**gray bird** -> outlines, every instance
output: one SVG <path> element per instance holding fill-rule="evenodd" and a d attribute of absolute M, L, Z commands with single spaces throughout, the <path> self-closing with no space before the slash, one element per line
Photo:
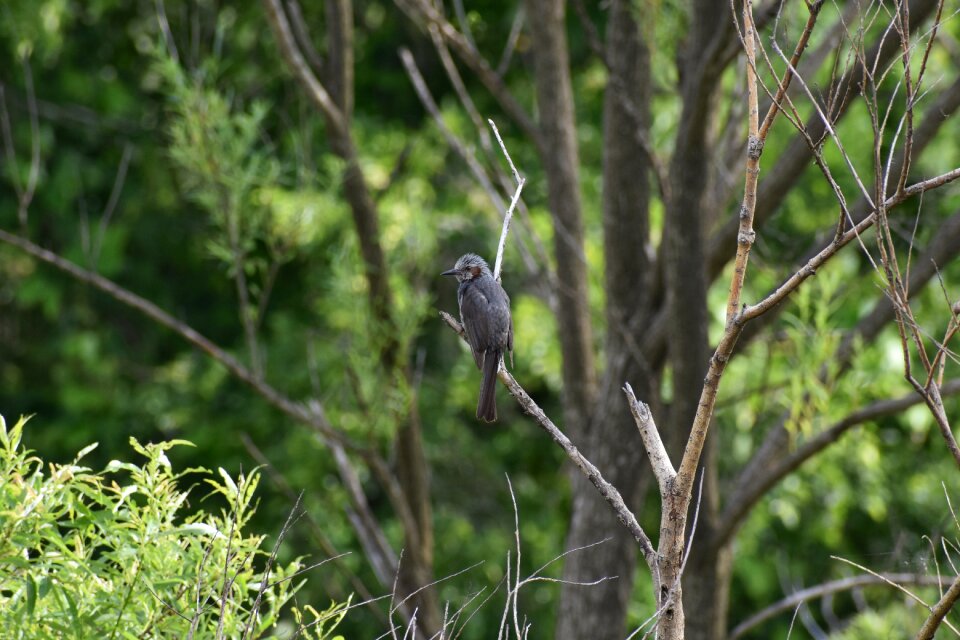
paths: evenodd
<path fill-rule="evenodd" d="M 468 253 L 458 259 L 453 269 L 443 272 L 443 276 L 455 276 L 459 282 L 458 297 L 461 321 L 475 361 L 482 374 L 482 380 L 476 415 L 478 419 L 488 422 L 496 421 L 495 387 L 499 363 L 504 354 L 509 352 L 512 360 L 513 332 L 509 298 L 500 283 L 496 281 L 486 262 L 476 254 Z"/>

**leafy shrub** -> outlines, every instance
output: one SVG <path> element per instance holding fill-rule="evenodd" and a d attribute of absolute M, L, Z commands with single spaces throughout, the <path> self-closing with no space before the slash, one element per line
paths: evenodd
<path fill-rule="evenodd" d="M 335 605 L 325 611 L 291 608 L 295 623 L 278 621 L 281 610 L 304 584 L 300 558 L 282 566 L 262 547 L 266 536 L 243 533 L 256 508 L 252 500 L 260 477 L 256 471 L 234 480 L 221 468 L 218 479 L 206 468 L 175 472 L 165 452 L 188 441 L 175 441 L 143 445 L 131 437 L 132 448 L 147 460 L 142 466 L 114 460 L 99 474 L 79 463 L 97 444 L 83 448 L 69 465 L 47 464 L 20 444 L 26 418 L 9 429 L 0 415 L 0 628 L 5 639 L 96 638 L 100 639 L 185 638 L 252 638 L 275 637 L 326 638 L 343 617 L 347 605 Z M 199 476 L 226 505 L 218 514 L 186 510 L 191 491 L 178 486 L 187 474 Z"/>

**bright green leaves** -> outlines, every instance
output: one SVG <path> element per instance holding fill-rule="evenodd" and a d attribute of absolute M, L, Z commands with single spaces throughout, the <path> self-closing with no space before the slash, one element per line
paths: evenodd
<path fill-rule="evenodd" d="M 100 474 L 78 464 L 95 445 L 83 449 L 69 465 L 48 465 L 20 446 L 25 418 L 9 428 L 0 417 L 0 626 L 10 638 L 182 638 L 193 632 L 195 638 L 255 638 L 276 632 L 280 610 L 304 583 L 294 579 L 301 568 L 299 560 L 277 566 L 262 547 L 264 537 L 243 532 L 255 509 L 253 498 L 260 476 L 255 472 L 235 479 L 221 468 L 215 480 L 204 468 L 176 471 L 167 454 L 174 447 L 191 444 L 181 440 L 144 445 L 131 437 L 131 447 L 146 460 L 141 464 L 113 460 Z M 191 490 L 180 489 L 199 473 L 213 489 L 214 501 L 223 505 L 219 515 L 199 511 L 187 512 Z M 343 618 L 343 605 L 334 605 L 324 613 L 294 611 L 294 617 L 316 625 L 308 638 L 322 638 Z"/>

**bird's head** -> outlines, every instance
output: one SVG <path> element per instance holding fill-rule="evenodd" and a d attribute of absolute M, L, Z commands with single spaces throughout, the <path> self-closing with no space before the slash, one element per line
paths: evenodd
<path fill-rule="evenodd" d="M 449 276 L 455 276 L 459 282 L 469 281 L 479 277 L 484 274 L 492 276 L 488 265 L 485 260 L 475 254 L 467 253 L 459 258 L 456 262 L 453 269 L 444 272 L 440 275 Z"/>

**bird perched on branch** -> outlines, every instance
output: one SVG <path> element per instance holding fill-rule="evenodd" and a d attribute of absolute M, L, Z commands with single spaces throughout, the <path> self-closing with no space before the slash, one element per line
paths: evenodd
<path fill-rule="evenodd" d="M 459 283 L 458 300 L 462 325 L 476 363 L 482 374 L 482 380 L 476 415 L 478 419 L 488 422 L 496 421 L 495 387 L 499 363 L 505 353 L 510 352 L 512 359 L 513 333 L 509 297 L 494 277 L 487 263 L 477 255 L 468 253 L 458 259 L 453 269 L 443 272 L 443 276 L 455 276 Z"/>

